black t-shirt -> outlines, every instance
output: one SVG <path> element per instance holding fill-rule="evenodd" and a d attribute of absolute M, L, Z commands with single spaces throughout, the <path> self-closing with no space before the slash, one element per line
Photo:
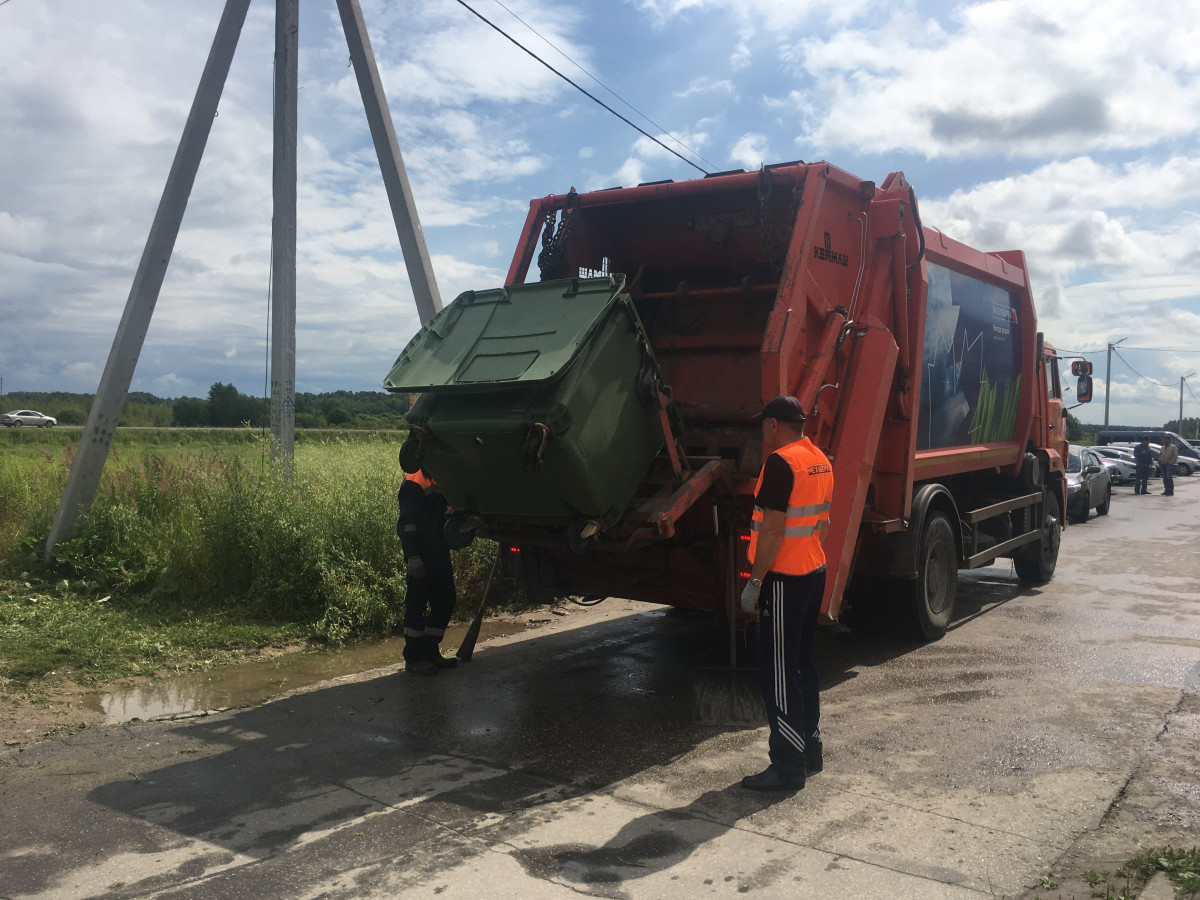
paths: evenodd
<path fill-rule="evenodd" d="M 794 484 L 794 473 L 786 461 L 776 453 L 771 453 L 764 464 L 761 486 L 755 498 L 755 504 L 760 507 L 783 512 L 787 511 Z"/>

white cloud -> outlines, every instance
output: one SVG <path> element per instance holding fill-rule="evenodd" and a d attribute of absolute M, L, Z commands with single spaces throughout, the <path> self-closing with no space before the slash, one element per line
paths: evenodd
<path fill-rule="evenodd" d="M 747 170 L 757 169 L 764 163 L 771 159 L 767 136 L 759 133 L 747 133 L 738 138 L 729 152 L 729 158 Z"/>
<path fill-rule="evenodd" d="M 1028 0 L 919 4 L 912 0 L 585 0 L 571 4 L 524 0 L 510 6 L 527 23 L 660 123 L 720 169 L 824 152 L 838 166 L 910 170 L 926 222 L 983 249 L 1021 248 L 1027 252 L 1043 327 L 1059 345 L 1091 350 L 1124 335 L 1129 346 L 1199 346 L 1200 158 L 1196 153 L 1200 0 L 1180 0 L 1145 13 L 1130 0 L 1041 4 Z M 38 336 L 19 357 L 0 341 L 4 378 L 46 389 L 93 390 L 116 329 L 223 2 L 194 0 L 182 6 L 130 0 L 62 7 L 24 0 L 0 8 L 0 330 Z M 581 190 L 695 176 L 680 160 L 603 112 L 458 5 L 364 0 L 364 10 L 442 297 L 502 282 L 531 199 L 576 184 Z M 302 389 L 375 386 L 417 326 L 407 272 L 333 5 L 302 7 L 298 223 L 298 376 Z M 270 257 L 272 8 L 253 3 L 135 378 L 135 389 L 203 393 L 213 381 L 237 381 L 242 390 L 262 389 Z M 487 15 L 569 75 L 578 71 L 498 6 Z M 1138 352 L 1150 378 L 1169 382 L 1194 355 Z M 897 164 L 868 155 L 905 153 Z"/>
<path fill-rule="evenodd" d="M 736 100 L 737 92 L 731 80 L 727 79 L 715 80 L 707 76 L 702 76 L 693 80 L 682 90 L 675 92 L 674 97 L 683 98 L 696 95 L 722 95 L 727 98 Z"/>
<path fill-rule="evenodd" d="M 1102 165 L 1087 156 L 1060 162 L 1053 162 L 1026 173 L 956 191 L 947 200 L 924 200 L 921 205 L 923 219 L 957 239 L 982 249 L 1024 248 L 1034 277 L 1055 288 L 1065 288 L 1081 273 L 1100 273 L 1106 279 L 1152 279 L 1169 272 L 1182 279 L 1181 296 L 1200 297 L 1200 217 L 1189 210 L 1200 195 L 1200 159 L 1175 157 L 1158 164 L 1144 158 L 1120 166 Z M 1133 217 L 1129 211 L 1151 206 L 1166 210 L 1179 206 L 1183 208 L 1151 219 Z"/>
<path fill-rule="evenodd" d="M 1147 13 L 1132 0 L 1071 0 L 1047 5 L 1037 0 L 995 0 L 957 7 L 954 22 L 921 21 L 904 9 L 877 27 L 850 29 L 804 38 L 793 61 L 797 69 L 815 79 L 815 85 L 790 94 L 791 104 L 808 119 L 798 141 L 820 150 L 849 147 L 876 153 L 901 150 L 931 157 L 979 154 L 1061 155 L 1065 152 L 1144 147 L 1191 133 L 1200 111 L 1200 76 L 1193 49 L 1200 38 L 1200 0 L 1180 0 Z M 807 107 L 820 97 L 811 115 Z"/>
<path fill-rule="evenodd" d="M 793 30 L 814 22 L 847 23 L 875 9 L 887 9 L 893 6 L 876 0 L 634 0 L 635 5 L 650 15 L 652 23 L 657 27 L 667 26 L 674 19 L 691 14 L 712 11 L 732 13 L 745 23 L 750 23 L 768 33 Z"/>

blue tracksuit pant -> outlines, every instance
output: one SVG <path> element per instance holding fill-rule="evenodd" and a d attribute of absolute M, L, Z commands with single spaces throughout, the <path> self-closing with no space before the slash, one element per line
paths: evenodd
<path fill-rule="evenodd" d="M 804 754 L 821 750 L 819 688 L 813 643 L 826 577 L 826 568 L 800 576 L 779 575 L 770 571 L 764 579 L 759 601 L 760 608 L 758 658 L 760 688 L 770 727 L 769 756 L 772 763 L 789 777 L 797 777 L 805 772 Z"/>

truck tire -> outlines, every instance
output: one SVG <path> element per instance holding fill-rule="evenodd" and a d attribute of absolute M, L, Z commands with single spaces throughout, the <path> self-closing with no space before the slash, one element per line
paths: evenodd
<path fill-rule="evenodd" d="M 1014 557 L 1013 561 L 1019 581 L 1038 585 L 1048 583 L 1053 577 L 1060 545 L 1062 525 L 1060 517 L 1057 497 L 1052 493 L 1047 493 L 1044 504 L 1044 513 L 1041 539 L 1036 546 L 1035 555 Z"/>
<path fill-rule="evenodd" d="M 912 621 L 916 636 L 930 641 L 939 639 L 944 635 L 951 619 L 956 593 L 957 563 L 957 549 L 951 520 L 943 513 L 934 511 L 925 521 L 919 547 L 917 579 L 912 583 L 912 600 L 915 616 Z"/>

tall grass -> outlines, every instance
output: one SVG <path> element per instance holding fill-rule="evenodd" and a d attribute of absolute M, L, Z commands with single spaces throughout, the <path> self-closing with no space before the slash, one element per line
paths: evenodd
<path fill-rule="evenodd" d="M 172 447 L 113 447 L 93 506 L 73 539 L 60 543 L 45 578 L 81 582 L 110 597 L 113 605 L 154 611 L 167 617 L 229 613 L 239 621 L 299 623 L 313 638 L 337 644 L 360 636 L 390 634 L 401 620 L 405 593 L 401 547 L 395 534 L 396 496 L 403 474 L 396 462 L 397 436 L 365 441 L 357 439 L 297 443 L 293 480 L 287 484 L 271 464 L 262 441 L 230 445 L 212 451 Z M 12 577 L 37 567 L 71 461 L 70 449 L 36 454 L 0 454 L 0 576 Z M 479 541 L 455 555 L 456 579 L 465 608 L 478 598 L 497 550 L 494 543 Z"/>

